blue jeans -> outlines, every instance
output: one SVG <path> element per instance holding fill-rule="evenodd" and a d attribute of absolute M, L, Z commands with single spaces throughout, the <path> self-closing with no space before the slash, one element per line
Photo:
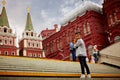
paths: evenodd
<path fill-rule="evenodd" d="M 98 61 L 98 55 L 99 54 L 95 53 L 93 54 L 95 63 L 99 62 Z"/>
<path fill-rule="evenodd" d="M 72 60 L 75 61 L 76 61 L 76 53 L 75 49 L 69 51 L 72 53 Z"/>

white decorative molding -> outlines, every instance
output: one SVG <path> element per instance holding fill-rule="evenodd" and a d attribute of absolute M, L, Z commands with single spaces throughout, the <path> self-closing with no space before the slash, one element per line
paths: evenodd
<path fill-rule="evenodd" d="M 24 48 L 23 52 L 23 56 L 28 56 L 26 54 L 26 50 Z"/>

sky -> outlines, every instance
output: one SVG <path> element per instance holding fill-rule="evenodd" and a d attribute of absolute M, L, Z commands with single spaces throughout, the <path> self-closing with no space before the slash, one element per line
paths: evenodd
<path fill-rule="evenodd" d="M 17 36 L 17 37 L 21 38 L 23 32 L 25 28 L 27 15 L 27 9 L 26 11 L 27 6 L 30 6 L 31 10 L 30 12 L 33 26 L 36 33 L 39 34 L 41 31 L 47 29 L 45 28 L 51 29 L 55 28 L 53 26 L 54 24 L 58 24 L 60 29 L 60 23 L 63 17 L 67 15 L 69 12 L 77 7 L 84 2 L 81 0 L 6 0 L 7 4 L 6 5 L 6 10 L 9 22 L 10 27 L 14 30 L 13 31 L 14 34 L 16 30 Z M 102 5 L 103 1 L 104 0 L 88 0 L 94 2 L 100 5 Z M 2 11 L 2 6 L 0 3 L 0 7 Z M 2 0 L 0 0 L 1 3 Z"/>

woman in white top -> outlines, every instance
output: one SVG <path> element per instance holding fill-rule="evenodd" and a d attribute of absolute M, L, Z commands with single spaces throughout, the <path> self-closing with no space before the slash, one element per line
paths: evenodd
<path fill-rule="evenodd" d="M 75 33 L 75 36 L 74 47 L 76 50 L 76 58 L 77 56 L 80 62 L 82 73 L 81 78 L 85 78 L 85 72 L 84 68 L 86 68 L 87 73 L 87 77 L 90 78 L 91 78 L 90 71 L 88 66 L 86 62 L 86 58 L 87 54 L 86 51 L 85 44 L 81 37 L 81 33 L 80 32 L 76 32 L 78 33 Z"/>

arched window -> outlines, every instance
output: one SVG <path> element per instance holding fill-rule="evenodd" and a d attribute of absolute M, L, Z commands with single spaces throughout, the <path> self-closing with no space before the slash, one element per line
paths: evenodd
<path fill-rule="evenodd" d="M 38 44 L 37 42 L 37 46 L 38 48 Z"/>
<path fill-rule="evenodd" d="M 5 50 L 4 55 L 8 55 L 8 51 L 6 51 Z"/>
<path fill-rule="evenodd" d="M 90 34 L 90 32 L 91 34 L 90 25 L 87 21 L 87 33 Z"/>
<path fill-rule="evenodd" d="M 113 23 L 112 15 L 108 16 L 110 17 L 110 24 L 114 24 Z"/>
<path fill-rule="evenodd" d="M 28 46 L 30 47 L 30 42 L 28 42 Z"/>
<path fill-rule="evenodd" d="M 87 33 L 86 26 L 87 25 L 83 24 L 84 34 L 86 37 Z"/>
<path fill-rule="evenodd" d="M 62 41 L 63 40 L 59 39 L 59 47 L 61 50 L 62 46 Z"/>
<path fill-rule="evenodd" d="M 51 42 L 50 45 L 50 50 L 52 54 L 53 52 L 53 42 Z"/>
<path fill-rule="evenodd" d="M 37 57 L 37 54 L 35 53 L 34 52 L 33 57 Z"/>
<path fill-rule="evenodd" d="M 7 40 L 5 40 L 5 44 L 7 44 Z"/>
<path fill-rule="evenodd" d="M 12 45 L 12 41 L 10 39 L 10 45 Z"/>
<path fill-rule="evenodd" d="M 7 28 L 4 28 L 4 32 L 7 33 Z"/>
<path fill-rule="evenodd" d="M 15 55 L 15 52 L 12 52 L 11 55 Z"/>
<path fill-rule="evenodd" d="M 2 39 L 0 39 L 0 45 L 2 43 Z"/>
<path fill-rule="evenodd" d="M 41 54 L 38 54 L 38 57 L 41 57 Z"/>
<path fill-rule="evenodd" d="M 28 36 L 28 32 L 26 32 L 27 37 Z"/>
<path fill-rule="evenodd" d="M 33 46 L 34 48 L 34 43 L 32 44 Z"/>
<path fill-rule="evenodd" d="M 33 32 L 32 31 L 31 36 L 33 36 Z"/>
<path fill-rule="evenodd" d="M 120 36 L 115 36 L 114 38 L 114 42 L 116 42 L 120 41 Z"/>

